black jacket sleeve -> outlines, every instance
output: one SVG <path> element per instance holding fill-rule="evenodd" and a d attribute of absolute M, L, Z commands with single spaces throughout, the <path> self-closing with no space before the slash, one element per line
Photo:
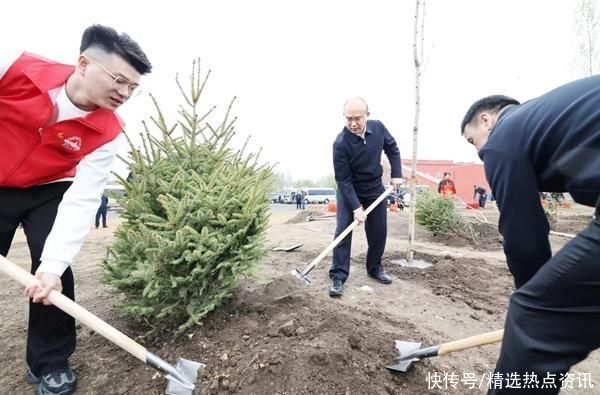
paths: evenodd
<path fill-rule="evenodd" d="M 334 175 L 338 188 L 349 206 L 352 210 L 356 210 L 361 206 L 352 182 L 352 170 L 350 164 L 350 158 L 347 152 L 341 147 L 334 143 L 333 148 L 333 153 Z"/>
<path fill-rule="evenodd" d="M 549 231 L 549 224 L 542 208 L 534 169 L 529 161 L 523 158 L 516 158 L 502 152 L 494 150 L 485 150 L 482 154 L 486 176 L 494 194 L 500 211 L 499 230 L 504 240 L 504 248 L 508 266 L 514 278 L 517 289 L 527 282 L 551 256 L 551 249 L 548 237 Z"/>
<path fill-rule="evenodd" d="M 399 149 L 395 140 L 384 125 L 383 127 L 384 131 L 384 140 L 383 149 L 390 163 L 391 169 L 391 178 L 401 178 L 402 176 L 401 158 Z"/>

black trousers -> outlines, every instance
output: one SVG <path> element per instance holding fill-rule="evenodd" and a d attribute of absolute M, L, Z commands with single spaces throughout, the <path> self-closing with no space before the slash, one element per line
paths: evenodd
<path fill-rule="evenodd" d="M 367 273 L 373 274 L 382 269 L 381 259 L 385 249 L 387 234 L 387 206 L 384 199 L 368 216 L 364 224 L 368 243 L 367 259 L 366 264 Z M 352 234 L 351 232 L 333 249 L 333 262 L 329 272 L 330 278 L 345 282 L 349 276 Z M 336 194 L 337 203 L 336 214 L 337 221 L 335 233 L 335 237 L 342 233 L 354 220 L 354 214 L 352 210 L 346 202 L 342 194 L 338 191 Z M 365 209 L 377 199 L 361 199 L 359 196 L 360 203 Z"/>
<path fill-rule="evenodd" d="M 96 214 L 95 221 L 95 227 L 98 228 L 100 224 L 100 217 L 102 217 L 102 223 L 103 227 L 107 227 L 107 220 L 106 222 L 107 214 L 107 209 L 105 209 L 99 208 Z"/>
<path fill-rule="evenodd" d="M 0 254 L 7 256 L 16 230 L 21 222 L 26 236 L 32 263 L 30 273 L 34 274 L 40 263 L 40 259 L 46 239 L 52 228 L 57 212 L 58 205 L 72 182 L 58 182 L 26 188 L 10 188 L 0 187 Z M 75 320 L 54 306 L 45 306 L 41 303 L 34 303 L 30 302 L 30 306 L 26 358 L 31 371 L 38 376 L 68 365 L 68 358 L 74 352 L 76 344 Z M 64 295 L 74 300 L 74 283 L 72 270 L 68 268 L 61 277 Z"/>
<path fill-rule="evenodd" d="M 596 208 L 596 217 L 589 226 L 568 243 L 552 258 L 526 283 L 511 296 L 500 357 L 495 370 L 506 380 L 511 374 L 523 378 L 526 373 L 535 373 L 540 383 L 523 388 L 491 388 L 488 394 L 557 394 L 562 386 L 561 381 L 573 365 L 586 358 L 590 352 L 600 347 L 600 208 Z M 556 385 L 549 388 L 541 388 L 545 377 L 549 383 L 553 377 Z M 588 389 L 581 388 L 586 394 L 596 391 Z"/>
<path fill-rule="evenodd" d="M 487 195 L 481 195 L 480 194 L 478 203 L 480 208 L 485 208 L 486 201 L 487 199 Z"/>

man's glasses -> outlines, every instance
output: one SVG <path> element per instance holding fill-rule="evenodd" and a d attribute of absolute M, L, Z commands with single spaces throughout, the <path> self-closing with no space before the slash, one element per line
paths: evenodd
<path fill-rule="evenodd" d="M 353 116 L 345 116 L 346 121 L 349 125 L 350 124 L 354 122 L 358 122 L 357 123 L 361 121 L 364 117 L 364 115 L 360 115 L 362 116 L 351 117 Z"/>
<path fill-rule="evenodd" d="M 117 91 L 121 91 L 124 88 L 128 88 L 129 98 L 137 97 L 141 92 L 138 84 L 134 83 L 130 83 L 129 80 L 124 77 L 115 75 L 100 63 L 89 57 L 87 57 L 90 61 L 98 66 L 111 76 L 113 80 L 113 86 Z"/>

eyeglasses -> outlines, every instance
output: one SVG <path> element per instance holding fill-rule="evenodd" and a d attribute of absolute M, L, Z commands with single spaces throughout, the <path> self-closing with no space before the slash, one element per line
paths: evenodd
<path fill-rule="evenodd" d="M 128 90 L 128 97 L 131 98 L 138 96 L 141 92 L 138 84 L 134 83 L 130 83 L 127 78 L 120 76 L 115 75 L 111 72 L 104 66 L 95 60 L 89 57 L 87 57 L 90 61 L 98 66 L 111 76 L 113 80 L 113 87 L 119 91 L 126 87 Z"/>
<path fill-rule="evenodd" d="M 357 123 L 361 121 L 364 117 L 364 115 L 359 115 L 361 116 L 354 116 L 356 117 L 349 116 L 345 116 L 346 121 L 349 125 L 350 124 L 354 122 L 358 122 Z"/>

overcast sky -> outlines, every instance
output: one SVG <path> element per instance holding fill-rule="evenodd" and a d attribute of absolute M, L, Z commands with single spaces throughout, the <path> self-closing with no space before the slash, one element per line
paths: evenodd
<path fill-rule="evenodd" d="M 414 0 L 378 1 L 326 0 L 288 1 L 190 1 L 132 2 L 110 0 L 92 3 L 54 0 L 47 1 L 9 2 L 2 6 L 3 21 L 0 25 L 1 47 L 12 50 L 26 50 L 66 63 L 75 63 L 82 31 L 92 23 L 109 25 L 132 36 L 145 50 L 154 66 L 153 74 L 143 78 L 143 89 L 156 95 L 166 111 L 174 114 L 179 99 L 173 79 L 178 71 L 184 80 L 190 72 L 192 58 L 201 57 L 203 68 L 213 70 L 206 90 L 205 109 L 215 104 L 223 111 L 233 96 L 239 96 L 233 112 L 239 117 L 237 129 L 241 136 L 251 135 L 252 148 L 262 147 L 264 161 L 279 162 L 278 169 L 296 178 L 318 178 L 332 172 L 331 144 L 343 127 L 342 106 L 348 96 L 364 96 L 370 105 L 372 118 L 383 121 L 397 141 L 403 158 L 411 158 L 414 109 L 414 68 L 412 54 Z M 478 161 L 475 151 L 460 137 L 459 124 L 469 105 L 482 96 L 500 93 L 525 101 L 583 74 L 575 68 L 576 50 L 574 0 L 428 0 L 425 33 L 426 69 L 422 76 L 422 105 L 418 157 L 424 159 L 452 159 L 456 161 Z M 128 133 L 135 135 L 141 130 L 141 121 L 154 113 L 149 98 L 144 94 L 123 106 L 119 112 L 126 121 Z M 124 174 L 124 165 L 118 164 L 114 170 Z"/>

